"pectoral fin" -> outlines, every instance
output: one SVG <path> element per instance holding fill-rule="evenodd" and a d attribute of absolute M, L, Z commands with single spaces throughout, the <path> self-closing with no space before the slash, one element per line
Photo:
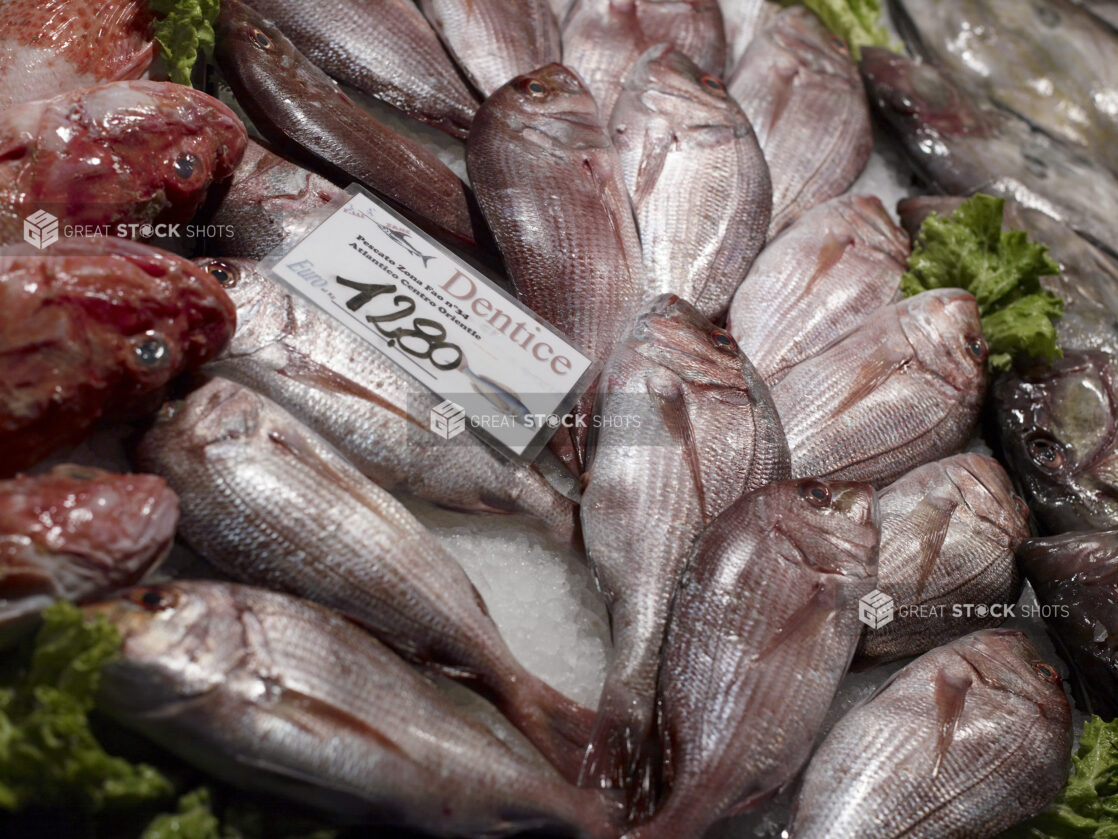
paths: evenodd
<path fill-rule="evenodd" d="M 937 740 L 934 752 L 935 758 L 932 771 L 933 777 L 937 776 L 952 742 L 958 725 L 964 711 L 966 696 L 973 682 L 969 677 L 954 675 L 942 669 L 937 672 L 935 683 L 935 701 L 937 708 Z"/>

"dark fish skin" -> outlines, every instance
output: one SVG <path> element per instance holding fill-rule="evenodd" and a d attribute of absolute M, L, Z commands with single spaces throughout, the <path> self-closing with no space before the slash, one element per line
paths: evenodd
<path fill-rule="evenodd" d="M 1071 712 L 1057 669 L 1043 660 L 1022 632 L 1013 630 L 982 630 L 925 654 L 894 675 L 878 692 L 846 714 L 823 740 L 807 768 L 787 834 L 793 839 L 901 839 L 986 839 L 1040 811 L 1066 782 L 1072 741 Z"/>
<path fill-rule="evenodd" d="M 561 65 L 550 65 L 502 85 L 479 109 L 467 145 L 467 166 L 477 197 L 505 261 L 513 287 L 520 300 L 571 339 L 573 343 L 595 361 L 604 362 L 616 342 L 628 331 L 645 288 L 640 241 L 620 162 L 593 99 L 573 71 Z M 588 427 L 570 433 L 568 463 L 581 472 Z M 576 405 L 575 416 L 589 417 L 593 401 L 592 390 Z M 552 440 L 562 445 L 564 430 Z"/>
<path fill-rule="evenodd" d="M 1006 110 L 1115 172 L 1118 168 L 1118 37 L 1082 7 L 1070 0 L 1023 3 L 1013 0 L 957 0 L 933 5 L 919 0 L 890 0 L 891 14 L 909 46 L 922 58 L 947 72 L 978 99 Z"/>
<path fill-rule="evenodd" d="M 898 606 L 921 607 L 924 611 L 896 615 L 887 625 L 865 629 L 857 654 L 864 661 L 880 662 L 917 655 L 976 630 L 998 626 L 1006 615 L 963 611 L 957 616 L 952 608 L 960 603 L 982 606 L 1016 604 L 1021 586 L 1014 557 L 1015 548 L 1030 535 L 1028 508 L 1015 494 L 1007 472 L 992 458 L 972 453 L 962 453 L 915 469 L 880 491 L 881 543 L 877 588 L 894 599 Z"/>
<path fill-rule="evenodd" d="M 639 225 L 648 285 L 652 293 L 675 292 L 712 319 L 720 317 L 766 239 L 771 211 L 771 186 L 767 165 L 747 118 L 719 79 L 701 69 L 681 53 L 663 44 L 650 48 L 631 69 L 609 122 L 610 135 L 619 155 Z"/>
<path fill-rule="evenodd" d="M 332 203 L 345 201 L 348 197 L 347 193 L 326 179 L 276 154 L 257 142 L 250 140 L 240 164 L 234 172 L 227 189 L 214 206 L 208 222 L 228 228 L 228 235 L 213 237 L 213 248 L 222 256 L 261 259 L 304 225 L 306 220 Z"/>
<path fill-rule="evenodd" d="M 226 351 L 207 367 L 207 371 L 235 380 L 271 398 L 328 440 L 355 467 L 386 490 L 406 493 L 449 508 L 494 514 L 519 512 L 534 516 L 562 543 L 576 543 L 578 506 L 551 487 L 536 467 L 503 458 L 470 433 L 446 441 L 429 432 L 430 411 L 443 400 L 341 324 L 258 271 L 252 261 L 209 258 L 196 261 L 222 282 L 238 309 L 239 327 Z"/>
<path fill-rule="evenodd" d="M 811 209 L 765 247 L 734 294 L 728 315 L 728 327 L 770 387 L 797 363 L 817 353 L 885 305 L 896 302 L 911 245 L 903 230 L 897 227 L 877 198 L 845 194 Z"/>
<path fill-rule="evenodd" d="M 181 373 L 200 367 L 222 350 L 235 329 L 235 307 L 216 280 L 202 269 L 173 254 L 124 239 L 91 237 L 59 240 L 44 253 L 25 243 L 0 248 L 0 478 L 28 467 L 60 447 L 80 441 L 99 417 L 130 418 L 153 409 L 164 388 Z"/>
<path fill-rule="evenodd" d="M 959 452 L 970 439 L 978 419 L 987 384 L 987 352 L 974 296 L 956 288 L 922 293 L 881 309 L 819 353 L 795 365 L 772 387 L 772 395 L 783 422 L 791 451 L 793 477 L 816 476 L 866 481 L 882 487 L 919 465 Z"/>
<path fill-rule="evenodd" d="M 98 233 L 117 235 L 117 224 L 185 223 L 193 217 L 213 183 L 229 177 L 242 156 L 247 138 L 245 127 L 227 106 L 203 92 L 169 82 L 121 81 L 63 93 L 52 98 L 23 103 L 0 110 L 0 245 L 22 241 L 24 218 L 42 210 L 58 218 L 61 233 L 71 226 L 98 226 Z"/>
<path fill-rule="evenodd" d="M 1029 370 L 1008 372 L 995 381 L 993 396 L 1002 449 L 1009 468 L 1023 488 L 1028 504 L 1049 533 L 1058 533 L 1070 530 L 1098 530 L 1118 528 L 1118 435 L 1114 407 L 1118 402 L 1118 369 L 1114 358 L 1101 352 L 1067 352 L 1064 358 L 1049 365 L 1039 365 Z"/>
<path fill-rule="evenodd" d="M 239 101 L 258 129 L 281 149 L 311 160 L 315 167 L 340 180 L 356 180 L 393 203 L 407 215 L 433 231 L 460 243 L 475 244 L 476 236 L 468 187 L 433 154 L 418 143 L 388 128 L 343 94 L 332 80 L 295 49 L 279 29 L 237 0 L 224 1 L 216 28 L 218 64 Z"/>
<path fill-rule="evenodd" d="M 383 101 L 458 138 L 465 138 L 478 103 L 442 46 L 436 34 L 411 0 L 335 0 L 325 7 L 289 0 L 251 0 L 248 4 L 282 31 L 298 50 L 324 72 L 343 83 Z"/>
<path fill-rule="evenodd" d="M 64 463 L 37 477 L 24 475 L 0 482 L 0 647 L 35 624 L 40 609 L 59 599 L 82 602 L 105 597 L 115 590 L 133 585 L 166 556 L 173 539 L 178 518 L 178 499 L 161 478 L 151 475 L 125 475 Z"/>
<path fill-rule="evenodd" d="M 698 541 L 673 606 L 660 675 L 660 723 L 667 797 L 653 819 L 627 834 L 627 839 L 671 839 L 700 836 L 721 817 L 756 805 L 792 779 L 805 762 L 835 692 L 851 660 L 861 627 L 856 603 L 874 588 L 878 550 L 877 503 L 868 484 L 808 480 L 772 484 L 744 496 L 718 517 Z"/>
<path fill-rule="evenodd" d="M 153 14 L 146 0 L 1 0 L 0 17 L 4 22 L 0 34 L 0 110 L 16 103 L 54 96 L 60 93 L 110 81 L 138 79 L 148 70 L 154 56 Z"/>
<path fill-rule="evenodd" d="M 769 165 L 773 188 L 773 205 L 770 239 L 810 208 L 847 190 L 864 168 L 874 147 L 868 106 L 857 69 L 844 42 L 829 32 L 812 12 L 799 6 L 781 10 L 754 38 L 731 75 L 728 88 L 751 122 Z"/>
<path fill-rule="evenodd" d="M 655 793 L 651 775 L 655 750 L 654 725 L 656 677 L 670 604 L 692 546 L 700 531 L 743 493 L 790 475 L 789 454 L 778 416 L 767 389 L 729 334 L 701 316 L 692 306 L 674 295 L 663 295 L 642 312 L 634 329 L 612 353 L 599 383 L 600 416 L 625 418 L 624 423 L 596 428 L 589 466 L 583 477 L 582 517 L 587 553 L 610 611 L 615 657 L 602 692 L 593 736 L 583 768 L 583 783 L 628 788 L 632 813 L 647 816 Z"/>
<path fill-rule="evenodd" d="M 1104 168 L 1098 167 L 1007 112 L 982 108 L 941 71 L 885 49 L 869 47 L 863 50 L 860 67 L 870 101 L 881 120 L 900 141 L 910 163 L 935 191 L 950 195 L 969 195 L 979 192 L 1011 198 L 1061 220 L 1110 254 L 1118 253 L 1114 237 L 1114 220 L 1118 215 L 1118 178 Z"/>
<path fill-rule="evenodd" d="M 1118 267 L 1112 259 L 1064 223 L 1042 212 L 1007 198 L 1004 211 L 1003 230 L 1025 230 L 1031 239 L 1046 246 L 1050 255 L 1060 266 L 1060 274 L 1039 279 L 1042 286 L 1060 296 L 1064 303 L 1064 314 L 1055 322 L 1059 346 L 1065 349 L 1096 349 L 1118 356 Z M 965 199 L 957 197 L 919 196 L 902 200 L 897 207 L 902 223 L 915 238 L 923 221 L 932 211 L 948 216 Z"/>
<path fill-rule="evenodd" d="M 567 785 L 535 753 L 505 744 L 473 713 L 456 703 L 377 640 L 332 611 L 285 594 L 228 583 L 198 580 L 140 587 L 86 609 L 86 615 L 106 618 L 122 635 L 121 657 L 103 668 L 97 701 L 101 710 L 195 765 L 236 786 L 282 795 L 325 810 L 334 819 L 408 826 L 436 836 L 499 836 L 533 829 L 594 839 L 616 836 L 610 822 L 614 812 L 598 793 Z"/>
<path fill-rule="evenodd" d="M 358 472 L 324 440 L 270 400 L 228 380 L 214 379 L 180 403 L 171 403 L 135 450 L 138 464 L 166 477 L 181 499 L 180 536 L 208 561 L 234 578 L 303 596 L 349 615 L 406 658 L 458 679 L 491 700 L 569 779 L 576 777 L 593 719 L 592 712 L 565 697 L 528 672 L 512 655 L 463 569 L 401 504 Z"/>
<path fill-rule="evenodd" d="M 1085 691 L 1089 712 L 1111 719 L 1118 715 L 1118 531 L 1097 531 L 1070 533 L 1050 537 L 1029 539 L 1020 545 L 1017 554 L 1021 569 L 1035 591 L 1039 602 L 1048 609 L 1045 619 L 1058 637 L 1078 674 L 1077 682 Z"/>
<path fill-rule="evenodd" d="M 559 62 L 562 54 L 559 25 L 547 0 L 421 0 L 420 5 L 426 17 L 466 75 L 478 90 L 487 96 L 510 79 L 548 64 Z"/>

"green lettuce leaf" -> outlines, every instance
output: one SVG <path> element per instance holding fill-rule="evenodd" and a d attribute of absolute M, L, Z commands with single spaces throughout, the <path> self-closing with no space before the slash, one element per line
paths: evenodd
<path fill-rule="evenodd" d="M 1096 716 L 1086 722 L 1076 754 L 1072 757 L 1072 772 L 1064 788 L 1051 805 L 1032 819 L 1003 835 L 1015 839 L 1118 839 L 1118 720 L 1107 722 Z"/>
<path fill-rule="evenodd" d="M 855 61 L 860 59 L 860 47 L 865 46 L 878 46 L 898 50 L 888 31 L 881 22 L 882 12 L 880 0 L 781 0 L 782 6 L 803 5 L 812 10 L 832 32 L 845 40 Z"/>
<path fill-rule="evenodd" d="M 905 297 L 936 288 L 962 288 L 976 296 L 985 338 L 990 350 L 989 362 L 992 369 L 1007 369 L 1014 359 L 1040 358 L 1051 361 L 1062 356 L 1053 321 L 1064 313 L 1063 300 L 1041 287 L 1040 277 L 1058 274 L 1059 266 L 1048 256 L 1046 247 L 1030 241 L 1024 231 L 1002 231 L 1004 200 L 980 194 L 963 202 L 948 218 L 933 212 L 922 224 L 900 286 Z"/>
<path fill-rule="evenodd" d="M 220 9 L 220 0 L 149 0 L 149 6 L 156 15 L 160 16 L 155 25 L 155 37 L 161 48 L 161 54 L 167 67 L 171 81 L 186 85 L 191 85 L 191 74 L 200 51 L 213 52 L 215 41 L 214 25 Z"/>
<path fill-rule="evenodd" d="M 0 690 L 0 809 L 17 810 L 30 805 L 75 804 L 88 811 L 129 806 L 170 796 L 171 783 L 154 768 L 108 755 L 89 729 L 88 712 L 92 710 L 102 667 L 119 655 L 120 635 L 102 618 L 86 623 L 80 610 L 68 603 L 58 603 L 46 609 L 28 670 L 15 686 Z"/>

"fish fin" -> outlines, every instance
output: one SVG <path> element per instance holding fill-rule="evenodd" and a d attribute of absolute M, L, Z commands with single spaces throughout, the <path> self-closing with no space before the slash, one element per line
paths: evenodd
<path fill-rule="evenodd" d="M 646 386 L 650 394 L 656 401 L 662 418 L 670 434 L 680 447 L 688 467 L 704 519 L 704 524 L 709 522 L 709 518 L 705 494 L 701 461 L 696 440 L 695 430 L 690 418 L 686 393 L 674 379 L 666 382 L 654 378 L 647 381 Z"/>
<path fill-rule="evenodd" d="M 750 795 L 740 801 L 731 807 L 727 813 L 728 816 L 736 816 L 751 810 L 771 799 L 780 792 L 783 787 L 764 791 Z"/>
<path fill-rule="evenodd" d="M 824 238 L 817 252 L 816 264 L 811 277 L 805 284 L 801 299 L 808 296 L 816 283 L 827 275 L 841 260 L 847 251 L 854 243 L 853 238 L 849 236 L 838 237 L 829 232 Z"/>
<path fill-rule="evenodd" d="M 897 370 L 901 369 L 905 359 L 897 354 L 892 357 L 875 357 L 861 367 L 849 391 L 842 401 L 835 409 L 832 416 L 839 416 L 866 397 L 892 376 Z"/>
<path fill-rule="evenodd" d="M 372 742 L 386 751 L 405 758 L 410 758 L 402 747 L 386 732 L 326 701 L 299 691 L 280 686 L 278 696 L 268 704 L 268 711 L 312 735 L 322 734 L 321 724 L 328 722 L 333 730 L 341 729 Z"/>
<path fill-rule="evenodd" d="M 954 513 L 958 505 L 955 500 L 932 495 L 924 498 L 916 505 L 909 517 L 920 533 L 920 554 L 916 596 L 922 595 L 938 560 Z"/>
<path fill-rule="evenodd" d="M 950 674 L 941 668 L 937 673 L 935 681 L 935 700 L 937 708 L 937 738 L 932 776 L 937 776 L 953 740 L 955 732 L 964 710 L 967 694 L 973 682 L 969 677 Z"/>
<path fill-rule="evenodd" d="M 289 379 L 319 390 L 354 397 L 370 403 L 415 425 L 426 430 L 426 426 L 404 409 L 349 378 L 316 361 L 304 354 L 286 348 L 288 360 L 278 372 Z"/>
<path fill-rule="evenodd" d="M 763 661 L 796 637 L 813 634 L 819 625 L 835 612 L 837 601 L 837 593 L 835 587 L 827 580 L 821 580 L 814 585 L 812 592 L 807 601 L 782 623 L 769 643 L 758 653 L 751 658 L 753 662 Z"/>
<path fill-rule="evenodd" d="M 630 692 L 624 688 L 604 691 L 578 777 L 578 785 L 624 790 L 627 817 L 630 822 L 643 820 L 651 816 L 656 804 L 655 774 L 654 770 L 659 760 L 660 746 L 652 724 L 646 725 L 634 720 L 631 711 Z M 634 697 L 638 705 L 644 697 Z"/>
<path fill-rule="evenodd" d="M 632 201 L 635 208 L 640 209 L 648 195 L 654 191 L 664 167 L 669 151 L 679 141 L 674 131 L 667 135 L 662 132 L 645 131 L 641 160 L 635 177 Z"/>

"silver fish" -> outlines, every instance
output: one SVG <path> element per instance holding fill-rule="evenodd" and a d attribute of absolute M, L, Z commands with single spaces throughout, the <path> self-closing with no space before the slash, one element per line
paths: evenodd
<path fill-rule="evenodd" d="M 793 476 L 818 476 L 863 480 L 882 487 L 916 466 L 960 451 L 973 433 L 985 392 L 987 352 L 974 297 L 959 289 L 928 291 L 882 309 L 816 355 L 796 364 L 771 390 L 783 422 L 791 451 Z"/>
<path fill-rule="evenodd" d="M 808 211 L 776 238 L 761 253 L 732 299 L 727 326 L 768 384 L 772 385 L 796 364 L 824 349 L 834 340 L 861 323 L 879 309 L 898 300 L 900 280 L 909 254 L 909 238 L 892 220 L 877 198 L 843 195 Z"/>
<path fill-rule="evenodd" d="M 610 837 L 610 809 L 595 792 L 567 785 L 537 757 L 506 745 L 470 713 L 372 637 L 334 612 L 287 595 L 233 584 L 207 581 L 182 581 L 134 589 L 113 600 L 86 608 L 87 614 L 105 617 L 122 635 L 121 657 L 102 670 L 98 707 L 123 724 L 136 729 L 193 764 L 234 785 L 283 795 L 329 811 L 333 817 L 404 825 L 440 836 L 499 835 L 530 829 L 563 829 L 584 837 Z"/>
<path fill-rule="evenodd" d="M 941 839 L 945 836 L 987 839 L 1042 809 L 1062 787 L 1068 774 L 1072 735 L 1070 708 L 1057 669 L 1043 661 L 1022 632 L 1011 630 L 983 630 L 929 652 L 893 676 L 874 696 L 845 715 L 820 745 L 805 774 L 789 832 L 792 839 L 900 839 Z"/>
<path fill-rule="evenodd" d="M 726 35 L 719 0 L 636 0 L 637 20 L 647 44 L 665 43 L 684 55 L 705 72 L 720 77 L 723 73 L 726 61 Z"/>
<path fill-rule="evenodd" d="M 646 52 L 629 73 L 610 120 L 610 134 L 617 149 L 638 220 L 650 293 L 674 292 L 690 302 L 706 317 L 720 317 L 766 239 L 772 199 L 768 168 L 748 120 L 718 78 L 703 71 L 681 53 L 662 43 Z"/>
<path fill-rule="evenodd" d="M 921 608 L 897 615 L 887 625 L 866 628 L 858 652 L 860 658 L 881 661 L 917 655 L 974 630 L 996 626 L 1006 618 L 1005 605 L 1016 604 L 1021 586 L 1014 557 L 1015 548 L 1029 536 L 1028 508 L 1016 494 L 1004 469 L 992 458 L 966 452 L 915 469 L 880 491 L 881 549 L 877 587 L 901 606 Z M 956 604 L 973 604 L 978 610 L 953 611 Z"/>
<path fill-rule="evenodd" d="M 460 680 L 492 700 L 524 734 L 570 777 L 576 775 L 594 715 L 529 674 L 510 652 L 462 568 L 401 504 L 354 469 L 323 440 L 265 397 L 224 379 L 214 379 L 180 404 L 172 404 L 138 445 L 137 460 L 165 476 L 181 498 L 180 536 L 201 555 L 233 578 L 295 593 L 338 610 L 360 622 L 400 654 Z"/>
<path fill-rule="evenodd" d="M 654 791 L 651 781 L 656 676 L 670 603 L 692 545 L 702 528 L 743 493 L 789 475 L 789 458 L 783 432 L 766 387 L 728 333 L 714 326 L 678 296 L 663 296 L 638 318 L 637 325 L 613 353 L 601 378 L 600 411 L 601 418 L 584 483 L 582 518 L 588 555 L 609 608 L 616 655 L 602 694 L 594 734 L 584 766 L 582 781 L 629 788 L 633 814 L 646 815 Z"/>
<path fill-rule="evenodd" d="M 769 165 L 773 187 L 773 207 L 770 239 L 814 205 L 843 193 L 855 181 L 869 159 L 873 144 L 868 105 L 857 69 L 844 42 L 829 32 L 814 14 L 801 6 L 782 10 L 752 41 L 728 81 L 730 93 L 741 105 L 755 131 Z"/>
<path fill-rule="evenodd" d="M 624 78 L 631 67 L 645 50 L 652 45 L 642 32 L 637 16 L 637 0 L 573 0 L 562 29 L 563 62 L 576 72 L 597 103 L 602 121 L 608 121 L 621 90 Z"/>
<path fill-rule="evenodd" d="M 877 506 L 873 489 L 867 484 L 808 480 L 773 484 L 746 495 L 724 512 L 699 539 L 673 606 L 660 675 L 660 723 L 667 797 L 653 819 L 628 834 L 629 839 L 671 839 L 702 836 L 709 825 L 730 813 L 754 806 L 793 778 L 805 761 L 840 681 L 850 662 L 859 635 L 858 600 L 874 588 L 878 551 Z"/>
<path fill-rule="evenodd" d="M 736 67 L 741 57 L 758 32 L 766 26 L 781 8 L 778 4 L 767 0 L 722 0 L 721 7 L 727 43 L 727 62 L 725 71 L 727 75 Z"/>
<path fill-rule="evenodd" d="M 547 0 L 421 0 L 420 4 L 424 14 L 473 85 L 487 96 L 510 79 L 561 59 L 561 50 L 559 26 Z"/>
<path fill-rule="evenodd" d="M 467 144 L 467 167 L 479 202 L 503 256 L 516 294 L 527 306 L 557 328 L 596 361 L 603 362 L 617 340 L 628 331 L 644 288 L 641 244 L 619 161 L 592 97 L 572 70 L 561 65 L 549 65 L 501 86 L 480 108 Z M 588 426 L 570 435 L 568 459 L 582 460 Z M 584 418 L 591 413 L 592 393 L 586 393 L 575 412 Z"/>
<path fill-rule="evenodd" d="M 255 270 L 254 262 L 228 259 L 196 260 L 220 280 L 238 309 L 238 328 L 227 350 L 208 369 L 263 393 L 322 435 L 358 469 L 385 489 L 404 492 L 445 507 L 474 512 L 497 513 L 524 512 L 544 523 L 557 540 L 567 544 L 576 540 L 577 506 L 555 490 L 534 466 L 504 459 L 470 433 L 446 441 L 429 430 L 430 412 L 442 399 L 340 323 Z"/>

